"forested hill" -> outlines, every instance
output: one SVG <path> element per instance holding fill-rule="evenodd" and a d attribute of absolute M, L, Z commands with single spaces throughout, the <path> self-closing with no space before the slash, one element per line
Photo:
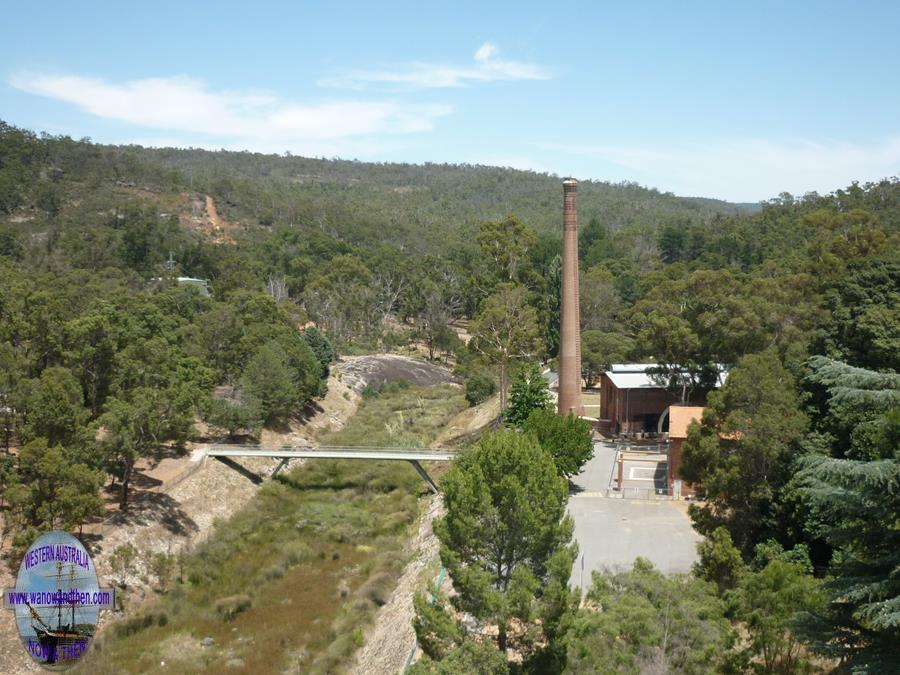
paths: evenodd
<path fill-rule="evenodd" d="M 562 222 L 560 177 L 505 168 L 469 165 L 373 163 L 194 149 L 152 149 L 135 146 L 100 146 L 63 137 L 37 136 L 8 126 L 1 127 L 7 166 L 0 175 L 0 212 L 28 201 L 30 189 L 21 185 L 29 169 L 57 183 L 86 181 L 89 193 L 116 184 L 168 193 L 186 191 L 213 196 L 221 215 L 251 231 L 261 225 L 309 225 L 350 244 L 388 243 L 402 249 L 423 253 L 439 253 L 448 243 L 469 240 L 481 222 L 514 213 L 539 234 L 559 238 Z M 633 184 L 583 181 L 578 192 L 581 222 L 595 220 L 611 231 L 647 232 L 669 222 L 708 221 L 716 216 L 758 210 L 759 205 L 739 205 L 711 199 L 679 197 Z M 15 157 L 26 171 L 17 177 Z M 19 195 L 11 186 L 20 182 Z"/>
<path fill-rule="evenodd" d="M 0 122 L 0 259 L 32 288 L 46 289 L 78 274 L 111 277 L 134 293 L 149 280 L 173 273 L 210 280 L 214 298 L 225 303 L 242 293 L 268 293 L 302 320 L 312 319 L 341 344 L 362 339 L 380 341 L 391 316 L 424 333 L 432 346 L 453 319 L 475 318 L 487 298 L 506 285 L 521 286 L 543 332 L 542 356 L 556 353 L 562 188 L 558 177 L 505 169 L 472 166 L 375 164 L 239 153 L 109 146 L 28 132 Z M 682 363 L 734 363 L 741 354 L 787 339 L 797 340 L 800 353 L 836 329 L 827 320 L 840 304 L 853 316 L 851 293 L 871 294 L 870 287 L 893 283 L 900 223 L 900 182 L 895 178 L 797 199 L 785 194 L 750 213 L 724 202 L 681 198 L 636 186 L 583 181 L 579 187 L 583 328 L 617 337 L 601 345 L 606 361 L 614 355 Z M 890 308 L 892 295 L 887 292 L 875 304 Z M 862 276 L 880 274 L 885 279 L 863 283 Z M 867 329 L 875 340 L 880 330 L 875 324 Z M 875 352 L 858 344 L 860 356 Z"/>
<path fill-rule="evenodd" d="M 541 234 L 559 232 L 562 223 L 560 177 L 512 169 L 474 165 L 369 163 L 343 160 L 315 159 L 240 152 L 164 149 L 143 149 L 136 151 L 163 166 L 177 168 L 230 203 L 241 218 L 291 222 L 309 222 L 337 228 L 352 221 L 356 231 L 338 232 L 352 238 L 375 236 L 398 240 L 439 242 L 448 234 L 473 231 L 477 223 L 514 213 Z M 712 199 L 678 197 L 634 184 L 582 181 L 579 186 L 579 211 L 584 222 L 595 218 L 613 231 L 628 227 L 643 228 L 678 218 L 707 220 L 716 215 L 758 210 L 758 204 L 739 205 Z"/>

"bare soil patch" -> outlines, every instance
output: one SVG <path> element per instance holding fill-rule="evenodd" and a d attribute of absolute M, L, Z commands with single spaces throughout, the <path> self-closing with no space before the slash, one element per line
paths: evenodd
<path fill-rule="evenodd" d="M 439 446 L 460 444 L 474 438 L 498 419 L 501 413 L 499 395 L 494 395 L 482 403 L 462 411 L 448 422 L 443 432 L 439 434 L 435 442 Z"/>
<path fill-rule="evenodd" d="M 211 237 L 214 243 L 234 243 L 233 234 L 237 226 L 225 220 L 219 216 L 213 198 L 207 194 L 205 197 L 205 203 L 208 226 L 208 233 Z"/>

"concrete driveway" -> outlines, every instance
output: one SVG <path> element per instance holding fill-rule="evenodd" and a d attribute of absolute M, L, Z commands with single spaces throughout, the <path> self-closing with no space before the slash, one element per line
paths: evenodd
<path fill-rule="evenodd" d="M 596 443 L 594 457 L 573 480 L 578 490 L 570 497 L 568 509 L 575 522 L 575 536 L 580 548 L 579 557 L 574 566 L 571 583 L 586 588 L 590 585 L 591 571 L 604 569 L 617 570 L 629 569 L 637 556 L 649 559 L 664 573 L 688 572 L 697 559 L 696 545 L 702 539 L 694 530 L 682 506 L 668 500 L 629 500 L 605 497 L 615 462 L 615 448 L 614 444 Z"/>

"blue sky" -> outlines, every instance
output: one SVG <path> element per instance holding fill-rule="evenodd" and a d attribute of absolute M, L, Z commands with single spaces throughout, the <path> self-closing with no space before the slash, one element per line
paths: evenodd
<path fill-rule="evenodd" d="M 782 192 L 830 191 L 854 181 L 900 174 L 900 2 L 828 2 L 489 3 L 127 2 L 112 2 L 5 2 L 0 38 L 0 118 L 20 126 L 104 142 L 225 148 L 378 161 L 487 163 L 611 181 L 630 180 L 676 193 L 754 202 Z"/>

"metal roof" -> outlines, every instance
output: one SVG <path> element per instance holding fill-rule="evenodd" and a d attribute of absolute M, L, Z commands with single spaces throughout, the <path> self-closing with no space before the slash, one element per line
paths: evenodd
<path fill-rule="evenodd" d="M 651 363 L 628 363 L 624 364 L 611 364 L 611 372 L 618 372 L 629 373 L 644 372 L 650 368 L 656 367 L 659 364 Z"/>
<path fill-rule="evenodd" d="M 664 386 L 655 381 L 652 375 L 646 371 L 652 368 L 656 368 L 659 364 L 651 363 L 633 363 L 629 364 L 612 364 L 610 369 L 604 373 L 617 389 L 665 388 Z M 719 374 L 717 386 L 722 386 L 727 376 L 727 369 L 719 364 Z"/>
<path fill-rule="evenodd" d="M 606 375 L 618 389 L 660 388 L 660 385 L 652 381 L 650 374 L 645 371 L 658 365 L 649 363 L 645 364 L 635 363 L 633 364 L 612 364 L 610 370 L 605 373 Z"/>

